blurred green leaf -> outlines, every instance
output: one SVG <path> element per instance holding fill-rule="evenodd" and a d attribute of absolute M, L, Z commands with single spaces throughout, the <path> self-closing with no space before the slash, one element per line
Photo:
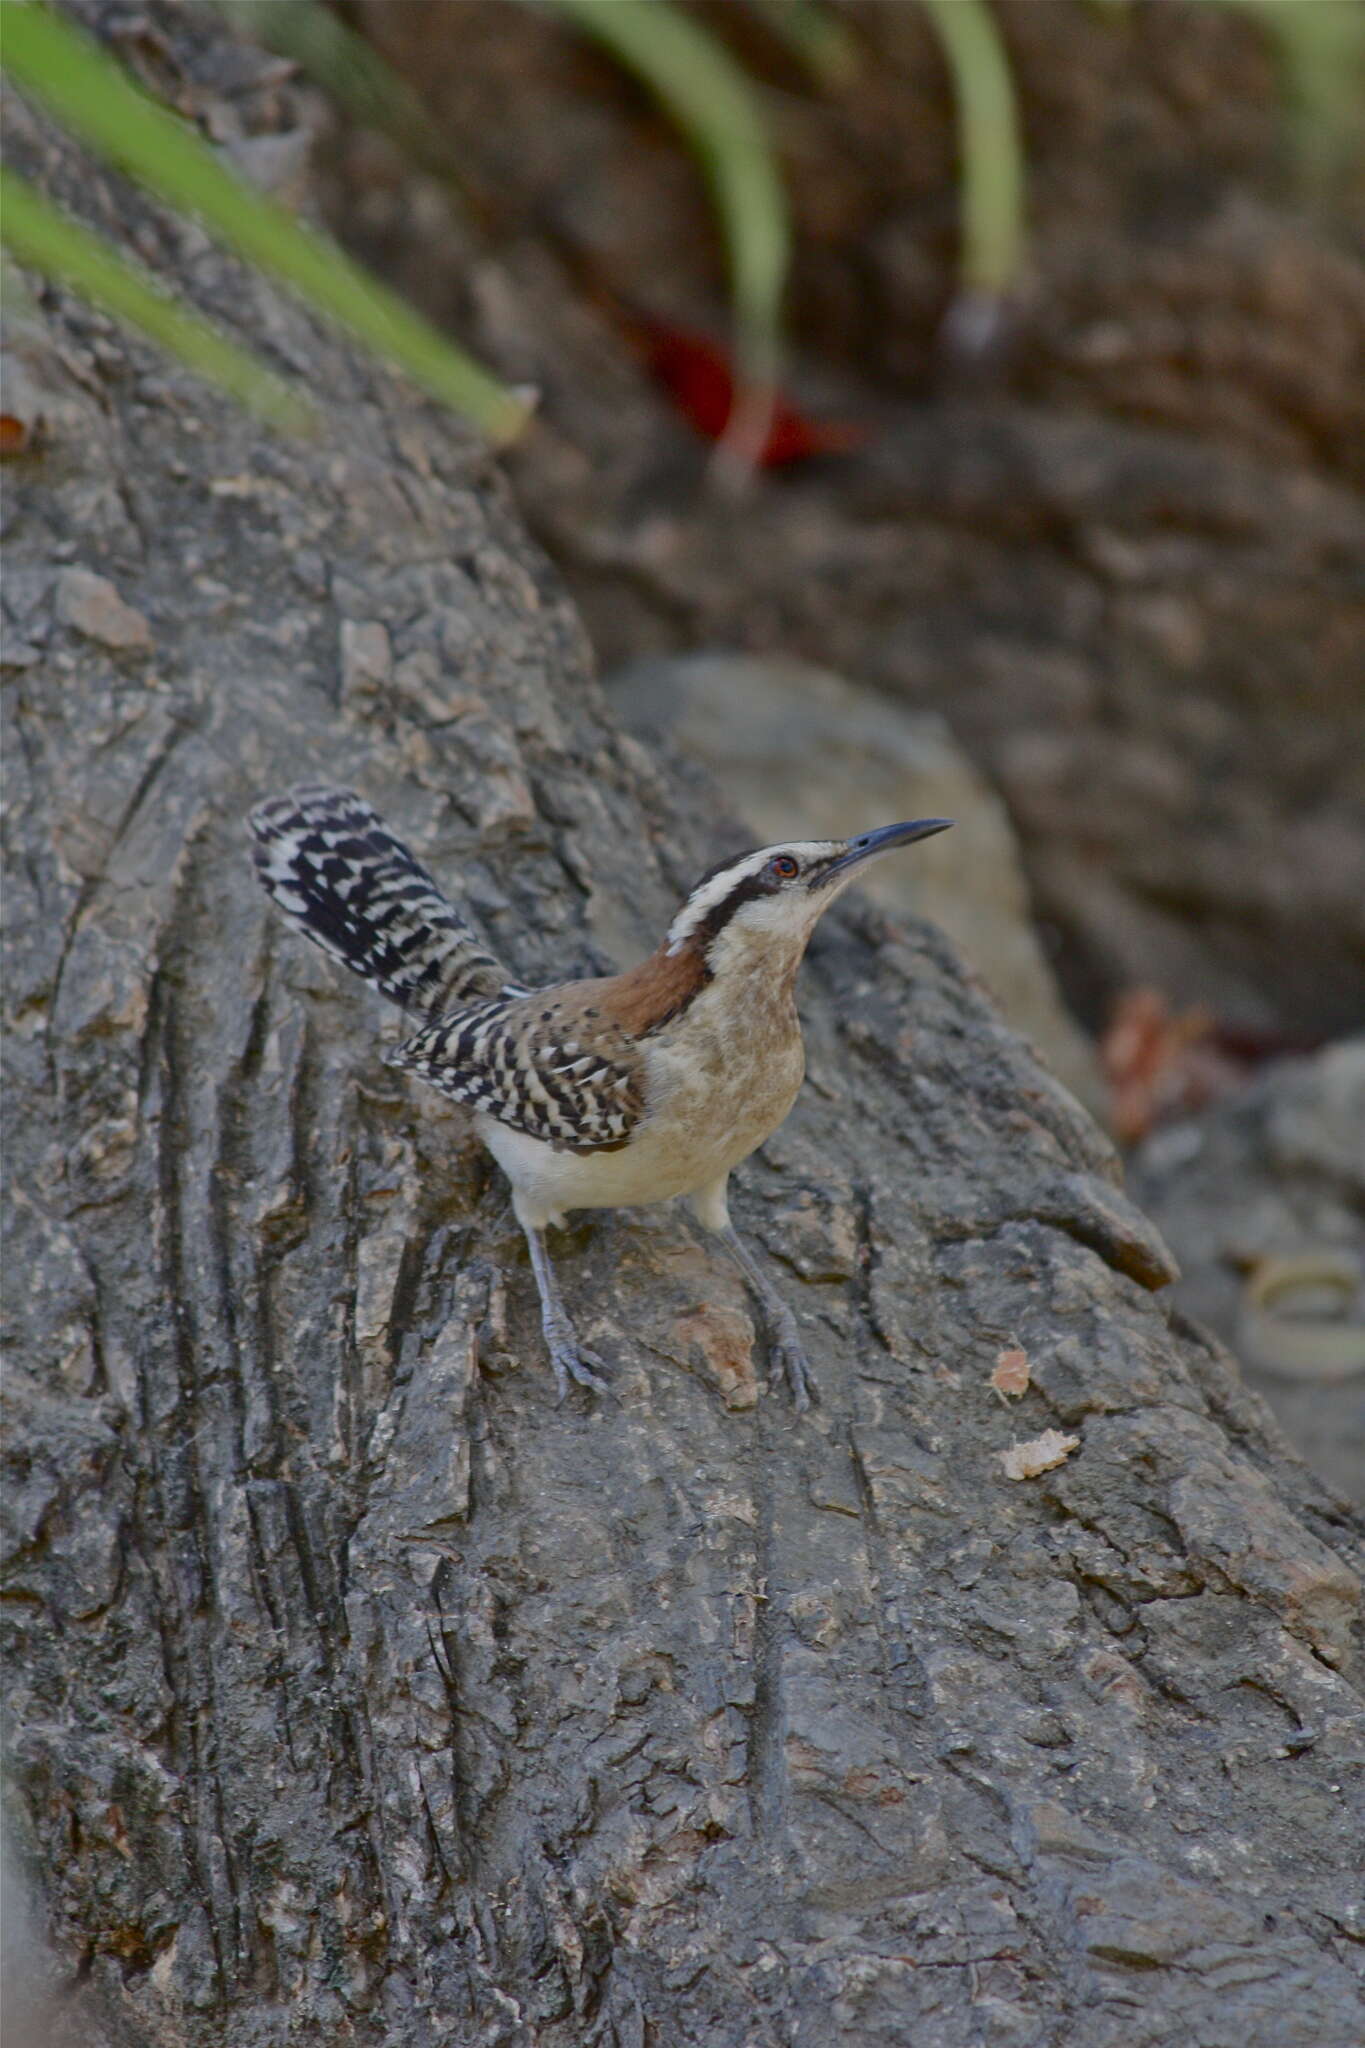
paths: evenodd
<path fill-rule="evenodd" d="M 264 46 L 302 66 L 357 122 L 386 134 L 399 144 L 408 159 L 451 176 L 456 168 L 442 134 L 414 92 L 363 38 L 320 0 L 206 0 L 217 14 L 245 29 Z"/>
<path fill-rule="evenodd" d="M 1207 0 L 1207 4 L 1233 5 L 1260 24 L 1273 43 L 1284 78 L 1299 158 L 1310 181 L 1321 185 L 1365 146 L 1365 7 L 1360 0 Z"/>
<path fill-rule="evenodd" d="M 1018 114 L 1009 65 L 994 18 L 983 0 L 920 0 L 932 18 L 951 76 L 957 109 L 961 192 L 961 281 L 964 292 L 988 300 L 1002 297 L 1016 281 L 1023 254 L 1025 173 Z"/>
<path fill-rule="evenodd" d="M 71 287 L 97 307 L 136 326 L 195 371 L 274 424 L 297 430 L 318 425 L 319 415 L 265 365 L 195 313 L 187 309 L 102 240 L 75 222 L 14 174 L 0 168 L 0 233 L 15 258 L 52 281 Z"/>
<path fill-rule="evenodd" d="M 726 240 L 735 318 L 740 395 L 722 446 L 745 467 L 751 465 L 767 436 L 779 365 L 782 299 L 790 255 L 790 226 L 783 182 L 759 99 L 741 67 L 709 32 L 665 0 L 553 0 L 556 6 L 595 38 L 650 88 L 683 132 L 707 174 Z"/>
<path fill-rule="evenodd" d="M 511 439 L 524 423 L 527 408 L 478 365 L 454 348 L 392 292 L 371 278 L 332 244 L 232 175 L 200 137 L 142 92 L 96 42 L 34 0 L 5 0 L 2 62 L 17 84 L 44 102 L 61 123 L 178 211 L 194 213 L 250 263 L 282 280 L 315 311 L 327 315 L 374 351 L 390 359 L 430 394 L 455 408 L 497 442 Z"/>
<path fill-rule="evenodd" d="M 751 6 L 798 58 L 818 85 L 830 87 L 846 83 L 857 71 L 860 61 L 859 46 L 847 25 L 818 0 L 748 0 Z"/>

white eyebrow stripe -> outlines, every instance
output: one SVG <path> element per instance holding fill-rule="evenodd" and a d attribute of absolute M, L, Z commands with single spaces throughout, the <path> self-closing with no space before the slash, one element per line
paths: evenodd
<path fill-rule="evenodd" d="M 667 935 L 667 950 L 671 955 L 680 949 L 717 906 L 725 900 L 739 883 L 760 871 L 770 856 L 770 850 L 765 847 L 739 859 L 719 871 L 691 895 L 674 918 Z"/>
<path fill-rule="evenodd" d="M 764 847 L 738 858 L 712 876 L 692 894 L 676 915 L 667 934 L 666 949 L 670 955 L 676 953 L 739 884 L 758 873 L 776 853 L 789 852 L 806 862 L 837 850 L 835 842 L 810 841 L 806 842 L 784 842 Z"/>

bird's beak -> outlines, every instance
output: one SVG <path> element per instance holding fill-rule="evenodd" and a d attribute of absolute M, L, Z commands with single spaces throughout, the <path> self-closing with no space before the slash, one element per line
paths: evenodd
<path fill-rule="evenodd" d="M 895 824 L 867 832 L 849 842 L 846 852 L 816 877 L 817 885 L 822 886 L 838 878 L 841 882 L 849 879 L 854 869 L 890 850 L 922 840 L 949 828 L 954 821 L 946 819 L 928 819 Z"/>

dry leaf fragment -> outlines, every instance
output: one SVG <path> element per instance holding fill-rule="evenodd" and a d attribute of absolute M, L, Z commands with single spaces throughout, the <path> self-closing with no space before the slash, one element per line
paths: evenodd
<path fill-rule="evenodd" d="M 28 421 L 11 412 L 0 412 L 0 457 L 9 457 L 27 452 L 33 438 L 31 425 Z"/>
<path fill-rule="evenodd" d="M 1063 1463 L 1080 1446 L 1080 1438 L 1048 1429 L 1035 1439 L 1013 1445 L 999 1454 L 1006 1477 L 1016 1481 L 1034 1477 Z"/>
<path fill-rule="evenodd" d="M 1158 1124 L 1180 1114 L 1190 1114 L 1227 1093 L 1245 1078 L 1245 1069 L 1220 1046 L 1218 1026 L 1212 1013 L 1202 1006 L 1177 1012 L 1158 989 L 1139 986 L 1126 989 L 1118 998 L 1100 1046 L 1101 1063 L 1110 1089 L 1110 1112 L 1115 1135 L 1125 1144 L 1136 1143 Z"/>
<path fill-rule="evenodd" d="M 147 618 L 125 602 L 111 580 L 75 564 L 62 570 L 56 581 L 54 607 L 57 621 L 112 650 L 150 649 L 154 637 Z"/>
<path fill-rule="evenodd" d="M 1030 1382 L 1030 1368 L 1026 1353 L 1022 1349 L 1014 1348 L 1001 1351 L 998 1355 L 996 1365 L 990 1377 L 990 1384 L 1006 1403 L 1012 1398 L 1020 1398 L 1028 1389 Z"/>

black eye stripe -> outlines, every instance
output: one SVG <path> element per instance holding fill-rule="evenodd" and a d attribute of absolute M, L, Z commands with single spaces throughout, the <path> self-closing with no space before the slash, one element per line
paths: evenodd
<path fill-rule="evenodd" d="M 743 878 L 720 903 L 714 906 L 697 928 L 694 938 L 704 951 L 743 905 L 767 894 L 771 884 L 766 870 Z"/>

